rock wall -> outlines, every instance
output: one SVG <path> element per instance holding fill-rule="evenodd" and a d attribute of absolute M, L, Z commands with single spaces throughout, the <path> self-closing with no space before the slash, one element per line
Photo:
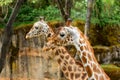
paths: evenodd
<path fill-rule="evenodd" d="M 113 64 L 118 64 L 116 65 L 120 66 L 120 45 L 115 45 L 113 46 L 108 47 L 102 46 L 94 46 L 94 50 L 95 54 L 96 57 L 99 62 L 99 63 L 104 64 L 108 64 L 112 63 Z"/>
<path fill-rule="evenodd" d="M 58 77 L 59 73 L 58 75 L 59 68 L 57 62 L 50 58 L 46 55 L 48 53 L 44 54 L 45 53 L 41 52 L 39 48 L 23 48 L 19 50 L 17 59 L 15 60 L 11 63 L 9 63 L 9 60 L 6 60 L 6 64 L 4 69 L 3 70 L 1 74 L 0 79 L 3 78 L 9 78 L 15 80 L 21 80 L 19 79 L 24 80 L 24 79 L 27 80 L 43 80 L 47 79 L 52 80 L 58 80 L 59 76 Z"/>
<path fill-rule="evenodd" d="M 45 53 L 41 51 L 41 46 L 42 48 L 45 42 L 46 41 L 44 36 L 42 36 L 38 38 L 27 39 L 26 41 L 25 36 L 26 34 L 29 30 L 31 25 L 28 25 L 28 27 L 17 29 L 14 30 L 14 33 L 12 39 L 12 43 L 10 50 L 10 54 L 12 55 L 8 55 L 6 60 L 6 64 L 0 76 L 0 80 L 7 80 L 5 79 L 12 80 L 57 80 L 61 78 L 60 75 L 60 71 L 57 63 L 52 56 L 52 59 L 48 54 L 50 53 Z M 0 37 L 0 52 L 1 50 L 2 42 L 3 30 L 1 30 Z M 52 55 L 51 53 L 50 55 Z"/>

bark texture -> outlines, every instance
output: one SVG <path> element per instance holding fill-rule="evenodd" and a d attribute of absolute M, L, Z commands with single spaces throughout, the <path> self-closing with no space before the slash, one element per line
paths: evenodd
<path fill-rule="evenodd" d="M 88 32 L 90 27 L 90 23 L 92 10 L 93 0 L 88 0 L 87 5 L 87 13 L 86 18 L 85 29 L 84 33 L 87 37 L 88 36 Z"/>

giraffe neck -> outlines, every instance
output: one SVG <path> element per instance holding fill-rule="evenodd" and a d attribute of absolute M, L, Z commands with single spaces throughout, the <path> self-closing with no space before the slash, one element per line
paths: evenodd
<path fill-rule="evenodd" d="M 77 53 L 78 53 L 83 65 L 85 69 L 88 74 L 90 80 L 92 79 L 95 80 L 109 80 L 109 78 L 100 66 L 97 61 L 94 55 L 93 49 L 92 48 L 89 43 L 86 39 L 87 38 L 82 37 L 85 39 L 79 39 L 79 44 L 76 45 L 77 49 L 76 47 L 77 51 Z"/>
<path fill-rule="evenodd" d="M 61 48 L 57 48 L 55 52 L 55 56 L 59 64 L 61 69 L 65 76 L 68 80 L 87 80 L 88 78 L 88 76 L 81 63 L 74 60 L 66 50 L 64 47 L 59 47 Z"/>
<path fill-rule="evenodd" d="M 75 28 L 71 29 L 66 27 L 66 29 L 68 29 L 70 33 L 68 34 L 70 34 L 68 38 L 73 38 L 68 40 L 71 40 L 72 44 L 76 47 L 77 52 L 77 56 L 78 54 L 80 58 L 84 67 L 84 68 L 88 74 L 89 79 L 92 80 L 111 80 L 109 78 L 105 73 L 98 63 L 94 55 L 93 50 L 89 42 L 86 37 L 87 36 L 83 36 L 85 35 L 77 28 Z"/>

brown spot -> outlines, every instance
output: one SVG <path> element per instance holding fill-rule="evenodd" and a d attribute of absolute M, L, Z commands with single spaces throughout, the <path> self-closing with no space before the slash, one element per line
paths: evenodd
<path fill-rule="evenodd" d="M 65 57 L 62 55 L 59 56 L 63 59 Z"/>
<path fill-rule="evenodd" d="M 86 79 L 87 74 L 88 73 L 83 73 L 82 78 L 84 80 L 85 77 Z"/>
<path fill-rule="evenodd" d="M 99 68 L 96 68 L 95 72 L 100 73 L 100 72 Z"/>
<path fill-rule="evenodd" d="M 73 41 L 72 37 L 70 37 L 70 41 Z"/>
<path fill-rule="evenodd" d="M 80 33 L 82 38 L 84 38 L 85 37 L 83 33 L 81 31 Z"/>
<path fill-rule="evenodd" d="M 81 45 L 82 43 L 82 41 L 78 41 L 80 42 Z"/>
<path fill-rule="evenodd" d="M 65 59 L 64 62 L 65 64 L 69 64 L 68 63 Z"/>
<path fill-rule="evenodd" d="M 81 71 L 80 67 L 79 69 L 78 67 L 78 71 Z"/>
<path fill-rule="evenodd" d="M 60 54 L 59 53 L 57 50 L 55 53 L 56 56 Z"/>
<path fill-rule="evenodd" d="M 70 41 L 70 38 L 67 38 L 67 41 Z"/>
<path fill-rule="evenodd" d="M 62 63 L 65 65 L 66 67 L 66 63 Z"/>
<path fill-rule="evenodd" d="M 72 59 L 70 59 L 69 63 L 72 64 L 74 64 L 74 60 Z"/>
<path fill-rule="evenodd" d="M 86 52 L 81 53 L 84 55 L 82 56 L 86 56 Z"/>
<path fill-rule="evenodd" d="M 66 71 L 66 67 L 63 66 L 62 69 L 64 71 Z"/>
<path fill-rule="evenodd" d="M 88 58 L 91 62 L 92 60 L 92 58 L 90 54 L 88 54 Z"/>
<path fill-rule="evenodd" d="M 83 51 L 84 49 L 84 47 L 82 46 L 80 46 L 80 50 Z"/>
<path fill-rule="evenodd" d="M 87 60 L 83 55 L 82 58 L 81 58 L 83 62 L 83 63 L 87 63 Z"/>
<path fill-rule="evenodd" d="M 98 75 L 96 74 L 94 74 L 96 80 L 98 80 Z"/>
<path fill-rule="evenodd" d="M 81 62 L 81 61 L 76 60 L 75 63 L 81 67 L 83 67 L 82 63 Z"/>
<path fill-rule="evenodd" d="M 72 73 L 70 73 L 71 80 L 72 79 L 73 79 L 74 74 Z"/>
<path fill-rule="evenodd" d="M 69 59 L 69 55 L 67 55 L 64 57 L 68 60 Z"/>
<path fill-rule="evenodd" d="M 99 80 L 104 80 L 103 76 L 101 76 L 100 75 Z"/>
<path fill-rule="evenodd" d="M 84 46 L 85 50 L 88 50 L 88 46 L 86 46 L 88 45 Z"/>
<path fill-rule="evenodd" d="M 77 67 L 75 66 L 74 68 L 74 72 L 76 72 L 77 71 Z"/>
<path fill-rule="evenodd" d="M 64 74 L 68 77 L 69 77 L 68 74 L 68 72 L 67 72 Z"/>
<path fill-rule="evenodd" d="M 58 59 L 58 63 L 60 64 L 62 62 L 61 59 Z"/>
<path fill-rule="evenodd" d="M 94 72 L 99 73 L 100 73 L 99 67 L 98 69 L 96 66 L 96 64 L 93 64 L 93 67 L 92 65 Z"/>
<path fill-rule="evenodd" d="M 92 55 L 92 58 L 94 62 L 98 63 L 94 55 Z"/>
<path fill-rule="evenodd" d="M 68 66 L 68 70 L 71 71 L 72 71 L 72 67 L 70 66 Z"/>
<path fill-rule="evenodd" d="M 75 74 L 75 79 L 79 78 L 80 76 L 80 74 L 78 73 Z"/>
<path fill-rule="evenodd" d="M 68 52 L 67 51 L 65 48 L 61 47 L 62 51 L 60 51 L 64 54 Z"/>
<path fill-rule="evenodd" d="M 93 76 L 92 75 L 92 71 L 90 67 L 91 66 L 86 66 L 86 70 L 88 74 L 89 77 Z"/>
<path fill-rule="evenodd" d="M 57 53 L 61 53 L 62 52 L 61 49 L 56 50 L 59 52 Z"/>

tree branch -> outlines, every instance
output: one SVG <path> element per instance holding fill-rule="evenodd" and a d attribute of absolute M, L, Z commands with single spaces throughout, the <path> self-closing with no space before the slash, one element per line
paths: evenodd
<path fill-rule="evenodd" d="M 7 54 L 8 56 L 10 44 L 11 43 L 13 30 L 12 25 L 15 20 L 16 16 L 17 15 L 19 10 L 21 6 L 24 1 L 25 0 L 17 0 L 16 4 L 14 8 L 8 21 L 4 30 L 3 41 L 1 42 L 3 42 L 1 50 L 0 63 L 0 74 L 5 64 L 6 56 Z"/>
<path fill-rule="evenodd" d="M 56 0 L 58 6 L 61 12 L 63 19 L 66 21 L 68 17 L 70 17 L 69 13 L 68 13 L 69 9 L 68 8 L 70 7 L 68 7 L 69 1 L 67 1 L 66 9 L 68 9 L 68 10 L 66 11 L 65 11 L 62 3 L 61 0 Z M 70 9 L 71 11 L 71 8 Z"/>

